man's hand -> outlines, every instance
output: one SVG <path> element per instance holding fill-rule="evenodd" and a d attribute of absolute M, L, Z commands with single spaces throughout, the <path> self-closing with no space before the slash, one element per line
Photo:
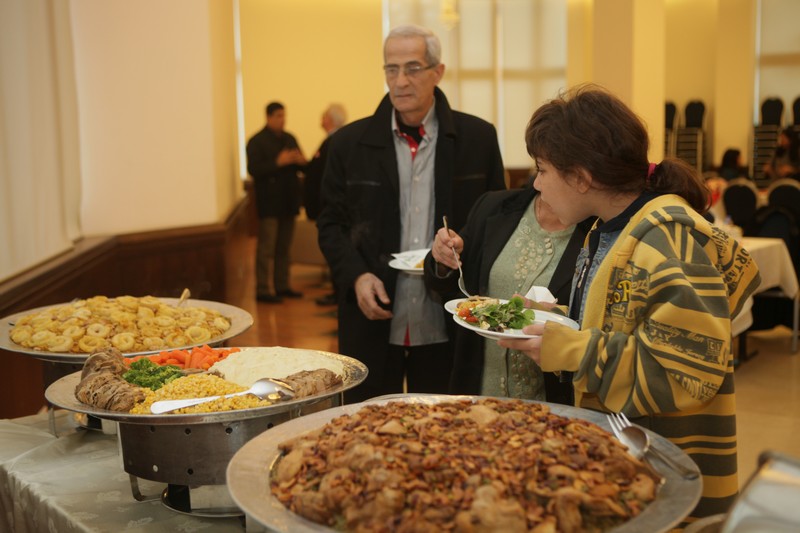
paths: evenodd
<path fill-rule="evenodd" d="M 280 151 L 276 160 L 276 164 L 280 167 L 285 166 L 292 164 L 304 165 L 306 161 L 300 150 L 296 148 L 290 149 L 287 148 Z"/>
<path fill-rule="evenodd" d="M 385 290 L 384 284 L 378 277 L 371 273 L 366 273 L 359 276 L 356 280 L 354 287 L 359 307 L 363 314 L 370 320 L 384 320 L 392 318 L 392 312 L 379 306 L 378 301 L 386 305 L 392 303 Z"/>

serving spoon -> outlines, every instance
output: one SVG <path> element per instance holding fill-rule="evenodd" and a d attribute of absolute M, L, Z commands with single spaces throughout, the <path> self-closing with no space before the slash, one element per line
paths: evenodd
<path fill-rule="evenodd" d="M 154 414 L 160 414 L 208 402 L 219 399 L 229 398 L 248 394 L 252 394 L 260 398 L 275 401 L 279 401 L 285 399 L 290 399 L 294 397 L 294 391 L 289 385 L 279 380 L 271 378 L 261 378 L 253 383 L 250 388 L 244 391 L 225 395 L 219 395 L 200 398 L 169 400 L 156 401 L 151 406 L 150 411 Z"/>
<path fill-rule="evenodd" d="M 608 415 L 609 421 L 616 436 L 623 444 L 627 446 L 631 454 L 638 459 L 643 459 L 648 452 L 652 452 L 653 455 L 680 475 L 683 479 L 692 480 L 698 478 L 700 474 L 698 471 L 691 469 L 676 461 L 665 453 L 651 446 L 650 436 L 643 430 L 636 426 L 630 425 L 626 416 L 623 420 L 624 415 L 616 416 L 612 415 Z"/>

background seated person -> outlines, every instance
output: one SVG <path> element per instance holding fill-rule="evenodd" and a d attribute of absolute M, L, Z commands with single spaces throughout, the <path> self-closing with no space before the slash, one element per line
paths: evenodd
<path fill-rule="evenodd" d="M 741 164 L 741 154 L 740 150 L 733 148 L 729 148 L 723 154 L 720 166 L 716 170 L 718 176 L 728 181 L 738 177 L 742 177 L 749 178 L 747 168 Z"/>
<path fill-rule="evenodd" d="M 764 173 L 773 181 L 782 178 L 789 178 L 800 179 L 800 140 L 799 133 L 791 128 L 786 128 L 780 134 L 777 147 L 775 153 L 769 163 L 764 166 Z"/>

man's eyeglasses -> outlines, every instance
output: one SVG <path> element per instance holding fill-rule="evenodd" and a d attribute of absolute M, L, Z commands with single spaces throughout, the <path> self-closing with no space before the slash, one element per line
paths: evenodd
<path fill-rule="evenodd" d="M 411 78 L 417 77 L 424 71 L 435 68 L 437 65 L 435 64 L 424 66 L 418 63 L 408 63 L 402 66 L 392 64 L 384 65 L 383 69 L 387 78 L 392 79 L 397 77 L 401 70 L 406 77 Z"/>

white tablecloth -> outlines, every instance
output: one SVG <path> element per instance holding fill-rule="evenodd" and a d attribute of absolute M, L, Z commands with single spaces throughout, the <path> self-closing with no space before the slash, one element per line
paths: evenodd
<path fill-rule="evenodd" d="M 798 290 L 797 276 L 788 250 L 784 241 L 776 238 L 744 237 L 740 241 L 742 245 L 751 255 L 759 268 L 762 281 L 756 292 L 761 292 L 774 288 L 779 288 L 790 298 L 797 296 Z"/>
<path fill-rule="evenodd" d="M 756 294 L 772 289 L 779 289 L 789 298 L 797 299 L 799 290 L 797 276 L 789 253 L 785 243 L 782 239 L 753 237 L 745 237 L 739 240 L 743 247 L 750 253 L 759 269 L 761 277 L 761 284 L 756 290 Z M 738 335 L 747 330 L 752 324 L 752 299 L 748 299 L 743 309 L 732 321 L 732 332 L 734 336 Z M 792 343 L 792 350 L 796 350 L 796 331 L 794 331 L 795 337 Z M 795 310 L 797 307 L 797 302 L 795 302 Z"/>
<path fill-rule="evenodd" d="M 132 496 L 129 476 L 122 468 L 116 436 L 74 427 L 71 423 L 72 412 L 57 411 L 58 438 L 49 433 L 47 414 L 42 414 L 11 420 L 0 420 L 0 530 L 18 533 L 37 532 L 52 532 L 63 533 L 93 531 L 115 533 L 122 532 L 232 532 L 241 533 L 245 530 L 242 520 L 237 518 L 202 518 L 178 513 L 163 506 L 160 501 L 138 502 Z M 139 479 L 139 487 L 144 495 L 159 494 L 166 485 Z"/>

